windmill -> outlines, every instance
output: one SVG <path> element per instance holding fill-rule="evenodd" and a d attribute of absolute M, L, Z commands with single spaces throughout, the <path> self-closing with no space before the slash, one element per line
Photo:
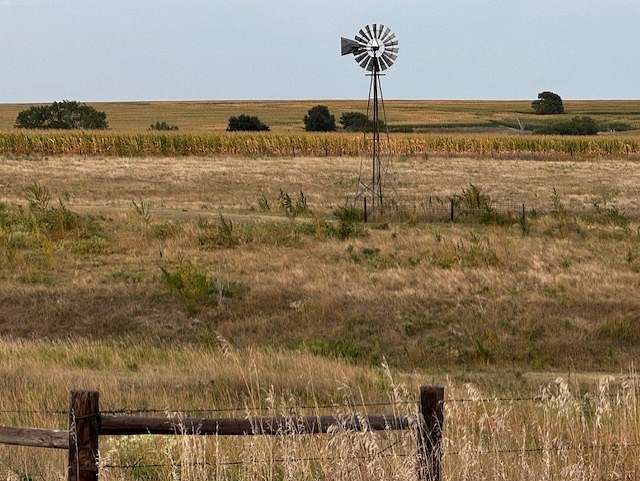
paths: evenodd
<path fill-rule="evenodd" d="M 364 196 L 371 195 L 373 211 L 377 206 L 382 206 L 384 198 L 384 172 L 381 153 L 380 130 L 381 123 L 380 112 L 380 105 L 386 126 L 386 119 L 381 82 L 382 73 L 391 67 L 398 58 L 399 46 L 396 36 L 389 28 L 379 24 L 372 24 L 360 29 L 354 40 L 341 38 L 341 56 L 353 55 L 357 63 L 366 70 L 371 78 L 367 111 L 367 124 L 371 124 L 372 136 L 372 168 L 371 183 L 364 181 L 361 174 L 358 183 L 357 197 Z M 369 113 L 373 105 L 372 119 L 369 123 Z M 366 133 L 368 125 L 364 125 Z"/>

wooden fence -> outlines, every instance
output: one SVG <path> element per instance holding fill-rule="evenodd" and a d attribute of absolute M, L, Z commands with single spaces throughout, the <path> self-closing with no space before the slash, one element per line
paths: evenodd
<path fill-rule="evenodd" d="M 248 419 L 234 418 L 209 419 L 199 418 L 182 418 L 175 421 L 169 418 L 106 414 L 100 411 L 99 392 L 83 391 L 71 391 L 68 430 L 48 430 L 32 428 L 0 427 L 0 444 L 64 450 L 68 451 L 68 471 L 67 476 L 69 481 L 96 481 L 99 477 L 99 436 L 169 435 L 257 436 L 308 435 L 323 434 L 335 427 L 354 432 L 371 431 L 399 431 L 415 429 L 417 442 L 416 457 L 417 478 L 422 481 L 441 481 L 442 431 L 444 423 L 444 387 L 423 386 L 420 392 L 416 419 L 405 416 L 386 415 L 351 416 L 265 417 Z"/>

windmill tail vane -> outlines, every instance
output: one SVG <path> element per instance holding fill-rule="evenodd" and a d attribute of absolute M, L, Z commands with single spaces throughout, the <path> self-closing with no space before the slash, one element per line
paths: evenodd
<path fill-rule="evenodd" d="M 381 118 L 380 114 L 385 112 L 380 78 L 383 72 L 390 68 L 398 59 L 399 44 L 395 34 L 387 27 L 381 24 L 374 24 L 363 27 L 353 39 L 341 37 L 341 56 L 353 55 L 356 62 L 365 70 L 370 73 L 371 79 L 367 116 L 367 122 L 364 127 L 365 133 L 370 127 L 372 138 L 372 160 L 371 183 L 363 180 L 362 171 L 360 174 L 356 198 L 370 196 L 372 209 L 383 206 L 384 198 L 384 173 L 388 170 L 383 166 L 380 136 Z M 371 105 L 373 118 L 369 121 L 369 112 Z"/>

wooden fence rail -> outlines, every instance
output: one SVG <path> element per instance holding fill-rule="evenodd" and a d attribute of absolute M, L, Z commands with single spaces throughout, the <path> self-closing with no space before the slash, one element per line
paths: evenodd
<path fill-rule="evenodd" d="M 378 415 L 358 416 L 345 416 L 261 417 L 249 419 L 227 418 L 216 419 L 194 418 L 171 419 L 167 418 L 102 414 L 99 405 L 99 392 L 75 391 L 71 393 L 68 431 L 36 429 L 32 428 L 0 427 L 0 444 L 68 450 L 68 471 L 67 476 L 69 481 L 97 481 L 99 476 L 99 436 L 166 435 L 264 436 L 325 434 L 332 428 L 355 432 L 415 430 L 417 435 L 417 473 L 419 481 L 440 481 L 442 474 L 442 432 L 444 421 L 444 388 L 423 386 L 420 392 L 417 416 Z"/>

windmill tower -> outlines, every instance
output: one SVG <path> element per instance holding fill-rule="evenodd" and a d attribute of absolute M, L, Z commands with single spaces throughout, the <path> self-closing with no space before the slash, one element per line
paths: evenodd
<path fill-rule="evenodd" d="M 373 211 L 377 206 L 382 207 L 384 200 L 385 165 L 383 165 L 380 133 L 381 125 L 386 125 L 386 119 L 381 81 L 382 73 L 391 67 L 398 58 L 399 46 L 396 36 L 389 28 L 378 24 L 373 24 L 360 29 L 354 40 L 341 38 L 341 56 L 353 55 L 357 63 L 366 70 L 371 78 L 367 111 L 367 125 L 365 125 L 365 133 L 370 127 L 372 140 L 372 165 L 370 182 L 364 179 L 361 173 L 358 183 L 357 197 L 371 197 Z M 372 120 L 368 119 L 372 109 Z M 381 111 L 384 116 L 381 120 Z"/>

